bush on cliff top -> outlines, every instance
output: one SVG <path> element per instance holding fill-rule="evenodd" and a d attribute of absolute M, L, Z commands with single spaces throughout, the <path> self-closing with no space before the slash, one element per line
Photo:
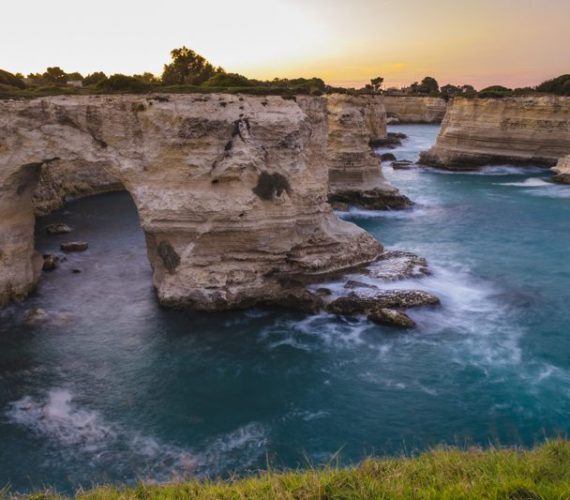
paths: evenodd
<path fill-rule="evenodd" d="M 570 74 L 565 74 L 553 79 L 543 82 L 537 87 L 537 91 L 551 93 L 555 94 L 560 95 L 570 96 Z"/>
<path fill-rule="evenodd" d="M 548 499 L 570 498 L 570 442 L 560 440 L 548 443 L 531 451 L 497 449 L 461 451 L 454 449 L 439 449 L 414 458 L 386 459 L 382 460 L 368 459 L 355 468 L 340 469 L 332 467 L 284 473 L 266 472 L 252 477 L 227 481 L 193 481 L 160 485 L 144 485 L 122 489 L 109 486 L 78 492 L 76 498 L 85 500 L 172 499 L 330 499 L 334 498 L 353 499 L 403 498 L 408 499 Z M 62 498 L 49 492 L 37 494 L 31 498 Z"/>
<path fill-rule="evenodd" d="M 24 89 L 26 86 L 23 80 L 19 78 L 13 74 L 7 71 L 0 69 L 0 84 L 3 85 L 20 89 Z"/>

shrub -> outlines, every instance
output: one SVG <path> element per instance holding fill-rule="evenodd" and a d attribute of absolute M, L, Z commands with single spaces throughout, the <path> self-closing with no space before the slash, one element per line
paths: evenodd
<path fill-rule="evenodd" d="M 541 92 L 551 93 L 555 94 L 560 95 L 570 96 L 570 74 L 565 74 L 553 79 L 544 82 L 537 86 L 537 90 Z"/>
<path fill-rule="evenodd" d="M 21 89 L 27 88 L 23 80 L 19 78 L 13 74 L 7 71 L 0 69 L 0 84 Z"/>
<path fill-rule="evenodd" d="M 114 74 L 107 79 L 102 81 L 97 84 L 97 88 L 104 91 L 117 92 L 134 92 L 136 93 L 148 91 L 151 87 L 150 85 L 134 77 L 121 74 Z"/>
<path fill-rule="evenodd" d="M 252 82 L 247 78 L 245 76 L 233 73 L 218 73 L 210 78 L 202 84 L 203 87 L 210 88 L 216 87 L 220 88 L 229 87 L 248 87 L 252 85 Z"/>

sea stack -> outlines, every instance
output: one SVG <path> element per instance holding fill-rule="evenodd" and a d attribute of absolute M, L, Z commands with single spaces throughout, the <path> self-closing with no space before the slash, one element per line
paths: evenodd
<path fill-rule="evenodd" d="M 420 160 L 425 165 L 454 170 L 467 170 L 490 164 L 541 165 L 547 167 L 555 165 L 559 158 L 570 153 L 570 97 L 554 96 L 544 96 L 512 97 L 498 98 L 455 98 L 449 108 L 442 125 L 436 144 L 429 151 L 422 153 Z"/>
<path fill-rule="evenodd" d="M 328 149 L 327 158 L 329 166 L 329 198 L 332 203 L 349 204 L 368 209 L 380 210 L 408 208 L 413 204 L 383 177 L 380 158 L 374 153 L 371 146 L 377 139 L 386 139 L 386 115 L 382 96 L 365 95 L 334 94 L 327 97 L 328 111 Z"/>

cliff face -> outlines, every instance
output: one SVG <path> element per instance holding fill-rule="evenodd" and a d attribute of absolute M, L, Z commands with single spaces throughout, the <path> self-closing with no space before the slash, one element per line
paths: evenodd
<path fill-rule="evenodd" d="M 335 94 L 327 97 L 329 134 L 328 138 L 329 198 L 331 202 L 348 203 L 370 209 L 386 209 L 405 208 L 411 206 L 410 200 L 401 194 L 397 189 L 387 182 L 382 173 L 379 157 L 375 155 L 370 146 L 371 141 L 386 137 L 386 117 L 382 96 L 354 96 L 342 94 Z"/>
<path fill-rule="evenodd" d="M 538 164 L 548 166 L 554 165 L 560 157 L 570 152 L 570 98 L 557 96 L 543 96 L 496 99 L 474 99 L 456 98 L 450 106 L 445 118 L 435 146 L 420 156 L 423 164 L 445 168 L 461 170 L 489 164 L 511 163 L 516 164 Z"/>
<path fill-rule="evenodd" d="M 385 95 L 384 100 L 385 106 L 389 123 L 442 123 L 447 109 L 447 103 L 444 99 L 436 97 L 404 96 L 391 96 Z"/>
<path fill-rule="evenodd" d="M 0 101 L 0 303 L 26 295 L 37 281 L 40 263 L 33 246 L 34 211 L 32 195 L 43 170 L 50 164 L 71 172 L 86 169 L 88 179 L 101 178 L 122 185 L 133 196 L 145 234 L 154 283 L 161 304 L 210 310 L 244 307 L 259 303 L 297 304 L 307 298 L 300 282 L 314 275 L 346 269 L 374 260 L 382 251 L 381 245 L 359 227 L 336 218 L 327 202 L 327 123 L 325 98 L 300 97 L 295 101 L 274 97 L 242 97 L 230 95 L 174 95 L 153 97 L 137 96 L 64 96 L 26 101 Z"/>
<path fill-rule="evenodd" d="M 86 196 L 125 189 L 118 179 L 100 167 L 97 163 L 91 164 L 87 161 L 79 160 L 64 161 L 58 158 L 46 164 L 42 165 L 39 182 L 34 192 L 33 201 L 36 215 L 44 215 L 64 207 L 66 199 Z"/>
<path fill-rule="evenodd" d="M 554 173 L 553 180 L 561 183 L 570 184 L 570 155 L 560 159 L 555 167 L 551 168 Z"/>

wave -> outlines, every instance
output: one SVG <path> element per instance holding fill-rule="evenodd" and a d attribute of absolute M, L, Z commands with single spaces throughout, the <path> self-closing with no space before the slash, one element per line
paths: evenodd
<path fill-rule="evenodd" d="M 253 464 L 262 456 L 269 442 L 269 429 L 260 423 L 252 422 L 208 441 L 191 450 L 172 444 L 165 443 L 153 437 L 146 436 L 119 425 L 106 422 L 99 412 L 77 406 L 72 393 L 67 389 L 56 388 L 49 391 L 44 398 L 25 397 L 8 405 L 6 416 L 9 421 L 25 428 L 35 437 L 44 440 L 51 453 L 58 453 L 58 461 L 66 464 L 66 474 L 72 475 L 74 465 L 88 460 L 91 465 L 104 471 L 113 470 L 117 477 L 130 477 L 133 481 L 140 479 L 151 482 L 159 482 L 224 473 L 229 470 L 241 470 Z M 88 480 L 94 481 L 90 473 Z"/>
<path fill-rule="evenodd" d="M 508 186 L 525 188 L 527 193 L 533 196 L 552 198 L 570 198 L 570 186 L 559 184 L 541 179 L 542 178 L 528 178 L 521 182 L 499 183 L 495 183 L 495 185 L 504 186 Z"/>

